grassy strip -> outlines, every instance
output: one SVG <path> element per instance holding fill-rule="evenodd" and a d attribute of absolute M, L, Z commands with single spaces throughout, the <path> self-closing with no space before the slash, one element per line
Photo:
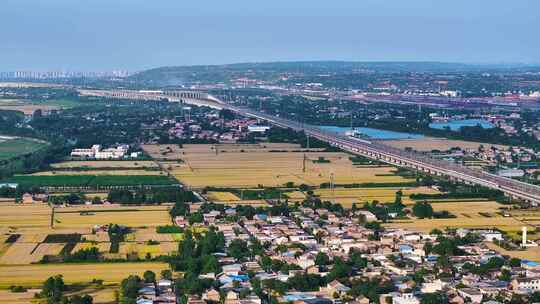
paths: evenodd
<path fill-rule="evenodd" d="M 24 175 L 18 175 L 8 179 L 4 182 L 16 183 L 30 187 L 59 187 L 64 186 L 68 187 L 87 186 L 126 186 L 149 185 L 171 185 L 176 184 L 178 182 L 166 176 L 146 175 L 115 176 L 105 175 L 62 175 L 46 176 Z"/>
<path fill-rule="evenodd" d="M 387 188 L 412 187 L 416 187 L 420 185 L 415 181 L 411 182 L 402 182 L 380 183 L 364 183 L 342 184 L 335 184 L 335 187 L 344 188 Z M 321 189 L 326 189 L 330 188 L 330 183 L 323 183 L 319 185 Z"/>

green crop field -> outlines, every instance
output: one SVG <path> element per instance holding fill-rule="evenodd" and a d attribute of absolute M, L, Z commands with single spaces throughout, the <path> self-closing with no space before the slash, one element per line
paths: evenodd
<path fill-rule="evenodd" d="M 34 139 L 24 138 L 15 138 L 13 139 L 9 139 L 4 141 L 0 141 L 0 160 L 5 160 L 13 158 L 22 155 L 28 154 L 38 150 L 47 146 L 48 143 L 40 141 Z"/>
<path fill-rule="evenodd" d="M 6 180 L 6 182 L 18 183 L 22 185 L 33 186 L 55 187 L 62 186 L 76 187 L 79 186 L 125 186 L 148 185 L 172 185 L 178 182 L 166 176 L 152 175 L 134 175 L 124 176 L 102 175 L 16 175 Z"/>

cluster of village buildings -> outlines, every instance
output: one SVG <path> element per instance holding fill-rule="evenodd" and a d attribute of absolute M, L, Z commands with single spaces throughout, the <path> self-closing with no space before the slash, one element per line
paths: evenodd
<path fill-rule="evenodd" d="M 129 157 L 132 158 L 136 158 L 140 156 L 141 153 L 135 152 L 128 154 L 129 149 L 129 145 L 118 145 L 117 147 L 105 148 L 98 144 L 94 144 L 91 148 L 75 149 L 72 150 L 70 155 L 73 157 L 85 158 L 94 159 L 120 159 Z"/>
<path fill-rule="evenodd" d="M 257 120 L 246 118 L 240 118 L 228 120 L 220 118 L 217 113 L 210 113 L 205 116 L 205 121 L 209 121 L 207 129 L 204 125 L 193 120 L 188 120 L 181 122 L 171 121 L 175 125 L 168 130 L 169 135 L 181 139 L 192 139 L 213 140 L 223 142 L 235 142 L 245 138 L 251 133 L 255 133 L 260 135 L 265 133 L 270 127 L 257 124 Z"/>
<path fill-rule="evenodd" d="M 312 291 L 289 290 L 281 294 L 274 294 L 279 302 L 316 304 L 329 303 L 374 303 L 373 299 L 362 295 L 352 295 L 351 290 L 355 281 L 375 278 L 392 286 L 392 291 L 377 294 L 378 303 L 409 304 L 419 304 L 426 294 L 440 293 L 447 296 L 449 303 L 487 303 L 494 304 L 511 299 L 515 294 L 526 297 L 540 290 L 540 263 L 522 260 L 516 266 L 509 263 L 481 275 L 470 273 L 468 265 L 479 266 L 488 263 L 493 257 L 508 260 L 486 246 L 484 242 L 495 242 L 504 239 L 499 231 L 460 229 L 451 236 L 462 237 L 473 232 L 481 241 L 458 247 L 465 254 L 458 256 L 449 256 L 450 268 L 445 269 L 438 265 L 439 256 L 426 251 L 426 243 L 437 245 L 437 235 L 400 229 L 387 228 L 379 233 L 367 228 L 363 223 L 377 218 L 367 210 L 356 210 L 345 217 L 326 210 L 301 207 L 287 216 L 256 215 L 251 219 L 243 217 L 234 222 L 223 220 L 228 216 L 234 216 L 237 211 L 233 208 L 222 211 L 213 210 L 204 214 L 204 222 L 196 225 L 216 228 L 224 234 L 227 245 L 237 238 L 249 242 L 255 239 L 268 246 L 264 253 L 272 259 L 298 266 L 296 270 L 285 272 L 266 271 L 262 268 L 260 255 L 252 259 L 238 260 L 225 254 L 219 254 L 221 273 L 203 273 L 200 278 L 210 278 L 219 282 L 200 295 L 187 295 L 188 303 L 193 304 L 215 303 L 236 304 L 260 304 L 265 301 L 254 294 L 251 278 L 256 278 L 263 282 L 270 279 L 286 282 L 298 274 L 315 274 L 324 278 L 332 271 L 333 263 L 324 268 L 315 263 L 318 253 L 324 252 L 332 262 L 336 257 L 346 261 L 351 251 L 358 251 L 367 261 L 367 267 L 353 270 L 351 276 L 332 280 Z M 188 228 L 188 223 L 184 217 L 176 217 L 176 225 Z M 417 284 L 413 277 L 421 268 L 427 272 Z M 140 304 L 169 302 L 152 302 L 142 294 Z M 510 273 L 508 277 L 502 279 L 503 273 Z"/>

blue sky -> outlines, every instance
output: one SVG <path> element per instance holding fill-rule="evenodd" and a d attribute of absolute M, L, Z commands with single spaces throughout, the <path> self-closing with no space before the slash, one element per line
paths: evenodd
<path fill-rule="evenodd" d="M 306 0 L 194 0 L 2 0 L 0 4 L 0 71 L 24 69 L 44 70 L 55 69 L 84 70 L 105 70 L 119 68 L 133 70 L 169 65 L 213 64 L 240 62 L 297 60 L 418 61 L 428 60 L 478 63 L 540 63 L 540 0 L 336 0 L 332 1 Z"/>

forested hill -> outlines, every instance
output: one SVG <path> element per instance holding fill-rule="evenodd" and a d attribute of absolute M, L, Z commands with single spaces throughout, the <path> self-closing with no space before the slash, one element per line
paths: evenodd
<path fill-rule="evenodd" d="M 362 62 L 340 61 L 298 61 L 294 62 L 241 63 L 221 65 L 205 65 L 161 67 L 140 72 L 130 77 L 132 81 L 158 85 L 175 85 L 199 81 L 208 82 L 226 82 L 231 79 L 248 76 L 252 78 L 263 79 L 273 77 L 285 72 L 292 73 L 317 74 L 326 73 L 349 73 L 357 71 L 373 71 L 385 73 L 404 72 L 447 72 L 489 70 L 512 68 L 517 68 L 521 66 L 481 65 L 470 65 L 458 63 L 432 62 Z"/>

